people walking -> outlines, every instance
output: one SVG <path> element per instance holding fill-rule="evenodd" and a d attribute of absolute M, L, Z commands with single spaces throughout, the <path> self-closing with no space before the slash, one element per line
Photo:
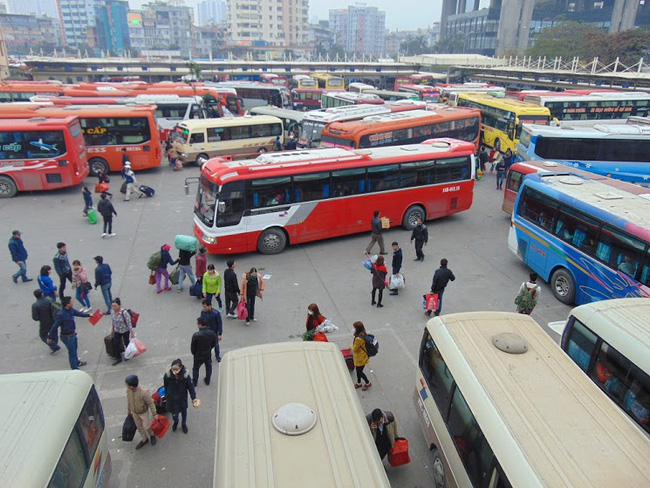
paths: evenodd
<path fill-rule="evenodd" d="M 87 217 L 88 215 L 88 211 L 93 208 L 93 203 L 92 194 L 88 187 L 84 186 L 83 185 L 82 191 L 82 195 L 84 199 L 84 204 L 83 215 Z"/>
<path fill-rule="evenodd" d="M 29 278 L 28 279 L 26 272 L 26 262 L 28 254 L 21 237 L 21 232 L 18 230 L 13 230 L 12 235 L 9 241 L 8 246 L 11 256 L 12 261 L 17 264 L 19 268 L 17 272 L 12 276 L 12 280 L 17 284 L 19 276 L 23 282 L 29 282 L 34 280 Z"/>
<path fill-rule="evenodd" d="M 105 192 L 100 195 L 100 202 L 99 200 L 97 211 L 102 215 L 103 221 L 103 232 L 101 236 L 103 238 L 107 236 L 107 235 L 112 237 L 116 235 L 113 231 L 112 225 L 112 221 L 113 215 L 118 216 L 113 205 Z"/>
<path fill-rule="evenodd" d="M 226 310 L 226 316 L 230 318 L 235 318 L 235 309 L 238 303 L 238 298 L 240 294 L 240 289 L 236 272 L 235 271 L 236 264 L 234 260 L 230 259 L 227 262 L 227 268 L 224 272 L 223 279 Z"/>
<path fill-rule="evenodd" d="M 128 160 L 123 169 L 123 177 L 125 181 L 126 185 L 126 192 L 124 200 L 129 201 L 132 193 L 138 194 L 138 199 L 146 195 L 142 192 L 137 184 L 137 179 Z"/>
<path fill-rule="evenodd" d="M 126 148 L 122 148 L 122 162 L 123 170 L 128 164 L 130 167 L 130 161 L 127 150 Z"/>
<path fill-rule="evenodd" d="M 242 282 L 241 294 L 245 301 L 248 314 L 246 321 L 246 325 L 250 325 L 251 320 L 257 323 L 257 320 L 254 315 L 255 313 L 255 303 L 258 296 L 261 298 L 264 288 L 264 282 L 261 275 L 258 273 L 257 269 L 253 267 L 250 271 L 244 274 Z"/>
<path fill-rule="evenodd" d="M 102 295 L 106 304 L 107 310 L 103 315 L 109 315 L 112 307 L 112 302 L 113 302 L 111 289 L 112 283 L 112 271 L 109 265 L 104 262 L 103 257 L 98 255 L 94 257 L 94 260 L 97 265 L 95 269 L 95 282 L 94 286 L 95 290 L 99 287 L 101 290 Z"/>
<path fill-rule="evenodd" d="M 54 268 L 60 279 L 59 292 L 59 296 L 62 301 L 65 292 L 66 282 L 69 280 L 71 284 L 73 283 L 72 270 L 68 257 L 66 244 L 60 241 L 57 245 L 58 252 L 53 259 Z"/>
<path fill-rule="evenodd" d="M 78 341 L 74 316 L 89 318 L 90 314 L 78 311 L 72 307 L 72 298 L 65 296 L 61 298 L 62 309 L 57 312 L 52 326 L 47 337 L 47 345 L 55 343 L 58 334 L 68 351 L 68 357 L 71 370 L 77 369 L 82 366 L 86 365 L 86 361 L 81 361 L 78 357 Z M 59 334 L 58 328 L 61 329 Z"/>
<path fill-rule="evenodd" d="M 517 297 L 515 299 L 515 303 L 517 306 L 517 313 L 530 315 L 535 307 L 541 294 L 541 287 L 537 284 L 538 274 L 532 271 L 529 275 L 529 280 L 521 284 Z"/>
<path fill-rule="evenodd" d="M 505 181 L 506 175 L 507 167 L 506 163 L 503 158 L 500 158 L 496 165 L 496 189 L 500 191 L 503 187 L 503 182 Z"/>
<path fill-rule="evenodd" d="M 169 252 L 171 248 L 170 244 L 166 244 L 161 247 L 161 256 L 159 265 L 155 272 L 155 277 L 157 293 L 159 294 L 163 291 L 167 291 L 171 290 L 170 283 L 169 274 L 167 270 L 167 265 L 174 265 L 179 261 L 174 261 L 171 256 Z M 165 285 L 164 290 L 161 286 L 163 276 L 165 279 Z"/>
<path fill-rule="evenodd" d="M 128 375 L 125 380 L 126 385 L 127 409 L 127 415 L 132 417 L 139 433 L 141 437 L 141 441 L 136 446 L 136 450 L 140 449 L 149 442 L 154 446 L 157 440 L 151 429 L 151 425 L 156 413 L 155 405 L 150 392 L 139 385 L 139 378 L 135 375 Z"/>
<path fill-rule="evenodd" d="M 279 136 L 277 136 L 273 144 L 273 150 L 277 151 L 281 151 L 282 149 L 282 143 Z"/>
<path fill-rule="evenodd" d="M 373 305 L 377 304 L 377 308 L 382 308 L 383 291 L 386 286 L 387 269 L 385 265 L 383 256 L 379 256 L 376 261 L 372 266 L 371 270 L 372 278 L 372 290 L 371 294 L 372 298 L 371 304 Z M 377 301 L 375 300 L 376 292 L 378 291 Z"/>
<path fill-rule="evenodd" d="M 205 247 L 200 247 L 198 252 L 195 257 L 195 275 L 197 280 L 201 280 L 207 269 L 207 258 L 206 254 L 207 250 Z"/>
<path fill-rule="evenodd" d="M 397 423 L 392 412 L 382 410 L 377 408 L 373 410 L 370 414 L 366 416 L 372 435 L 380 457 L 383 460 L 395 443 L 396 438 L 398 437 L 397 430 Z"/>
<path fill-rule="evenodd" d="M 380 248 L 380 255 L 386 255 L 387 253 L 385 252 L 382 232 L 382 228 L 379 211 L 375 211 L 371 223 L 371 240 L 366 249 L 366 252 L 368 255 L 371 251 L 375 243 L 378 243 Z"/>
<path fill-rule="evenodd" d="M 506 173 L 514 163 L 515 157 L 512 150 L 508 148 L 503 158 L 506 166 Z"/>
<path fill-rule="evenodd" d="M 182 292 L 183 288 L 183 283 L 187 274 L 192 285 L 194 285 L 197 280 L 194 274 L 192 265 L 191 264 L 191 259 L 196 253 L 196 251 L 188 251 L 181 249 L 179 252 L 179 257 L 177 261 L 179 265 L 179 277 L 177 287 L 177 291 L 178 293 Z"/>
<path fill-rule="evenodd" d="M 172 362 L 171 368 L 165 374 L 163 378 L 163 383 L 165 390 L 166 405 L 167 409 L 172 415 L 173 422 L 172 431 L 176 431 L 178 426 L 179 413 L 181 417 L 182 430 L 186 434 L 188 433 L 187 420 L 187 407 L 188 409 L 187 395 L 189 394 L 196 408 L 199 404 L 193 382 L 181 360 L 177 359 Z"/>
<path fill-rule="evenodd" d="M 413 229 L 410 239 L 411 243 L 415 242 L 416 257 L 414 261 L 424 261 L 425 256 L 423 252 L 422 248 L 428 244 L 428 230 L 426 226 L 419 217 L 416 225 Z"/>
<path fill-rule="evenodd" d="M 360 321 L 358 321 L 353 324 L 354 329 L 353 342 L 351 349 L 353 353 L 353 361 L 356 369 L 357 381 L 354 385 L 355 389 L 362 388 L 363 392 L 372 386 L 372 385 L 363 371 L 365 367 L 369 362 L 369 357 L 366 351 L 365 338 L 367 333 L 364 324 Z M 366 383 L 362 385 L 362 379 Z"/>
<path fill-rule="evenodd" d="M 82 307 L 79 311 L 90 313 L 92 310 L 88 296 L 88 294 L 92 288 L 92 285 L 88 281 L 86 269 L 81 264 L 79 260 L 73 260 L 73 277 L 74 281 L 73 285 L 76 289 L 76 297 Z"/>
<path fill-rule="evenodd" d="M 319 326 L 324 322 L 325 318 L 320 312 L 318 305 L 313 303 L 308 306 L 306 325 L 306 330 L 309 331 L 315 329 Z"/>
<path fill-rule="evenodd" d="M 36 278 L 40 288 L 44 295 L 54 301 L 56 300 L 56 293 L 57 287 L 53 283 L 50 274 L 52 268 L 48 265 L 41 266 L 40 275 Z"/>
<path fill-rule="evenodd" d="M 124 360 L 123 352 L 130 343 L 130 339 L 135 337 L 132 325 L 130 313 L 121 307 L 121 299 L 115 298 L 112 303 L 110 315 L 112 328 L 114 359 L 113 366 L 115 366 Z"/>
<path fill-rule="evenodd" d="M 402 251 L 397 242 L 392 242 L 391 246 L 393 250 L 392 267 L 392 276 L 395 276 L 399 274 L 402 266 L 403 256 Z M 390 288 L 390 295 L 398 295 L 398 288 Z"/>
<path fill-rule="evenodd" d="M 213 296 L 214 298 L 215 296 L 220 309 L 223 307 L 221 297 L 220 295 L 222 286 L 222 280 L 220 274 L 216 270 L 214 264 L 208 264 L 207 271 L 203 276 L 202 281 L 202 289 L 204 298 L 208 300 L 211 305 Z"/>
<path fill-rule="evenodd" d="M 444 257 L 440 262 L 440 268 L 435 271 L 432 281 L 431 292 L 438 295 L 438 307 L 434 314 L 435 316 L 439 316 L 441 312 L 443 295 L 445 289 L 449 282 L 455 280 L 455 277 L 453 273 L 448 267 L 448 260 Z M 431 317 L 432 311 L 427 309 L 426 314 Z"/>
<path fill-rule="evenodd" d="M 53 339 L 49 344 L 47 338 L 55 319 L 56 309 L 52 300 L 44 295 L 41 289 L 39 289 L 34 291 L 34 295 L 37 301 L 32 304 L 32 320 L 39 322 L 39 336 L 44 343 L 47 344 L 50 349 L 52 354 L 58 351 L 60 347 L 58 344 L 58 337 Z"/>
<path fill-rule="evenodd" d="M 210 384 L 212 372 L 212 349 L 216 348 L 218 342 L 216 333 L 208 327 L 206 319 L 202 316 L 197 318 L 198 331 L 193 334 L 191 342 L 191 352 L 193 356 L 192 381 L 196 386 L 198 383 L 200 366 L 205 365 L 205 376 L 204 381 L 206 385 Z"/>
<path fill-rule="evenodd" d="M 202 303 L 203 310 L 202 311 L 200 317 L 205 320 L 206 326 L 217 335 L 217 341 L 215 347 L 215 357 L 218 363 L 221 361 L 220 348 L 220 343 L 223 333 L 223 323 L 220 312 L 212 307 L 211 303 L 205 298 Z"/>

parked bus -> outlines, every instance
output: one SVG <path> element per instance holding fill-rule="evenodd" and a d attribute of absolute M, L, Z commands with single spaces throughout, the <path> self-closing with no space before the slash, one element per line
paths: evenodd
<path fill-rule="evenodd" d="M 211 158 L 216 156 L 243 157 L 250 156 L 260 152 L 265 152 L 272 149 L 276 137 L 280 137 L 280 141 L 284 143 L 284 133 L 281 120 L 276 117 L 261 115 L 257 116 L 227 117 L 220 119 L 189 120 L 177 125 L 174 146 L 183 164 L 194 164 L 202 166 Z"/>
<path fill-rule="evenodd" d="M 242 105 L 242 101 L 237 92 L 234 88 L 218 87 L 217 91 L 219 95 L 225 102 L 225 106 L 232 115 L 239 116 L 244 115 L 244 111 Z"/>
<path fill-rule="evenodd" d="M 14 82 L 3 82 L 0 86 L 0 103 L 5 102 L 29 102 L 32 97 L 37 96 L 43 96 L 52 97 L 62 95 L 64 90 L 60 83 Z"/>
<path fill-rule="evenodd" d="M 548 125 L 550 120 L 550 114 L 547 108 L 508 99 L 498 99 L 488 95 L 459 94 L 458 105 L 475 108 L 481 110 L 481 143 L 504 153 L 509 149 L 514 153 L 517 148 L 522 129 L 522 124 L 529 124 Z"/>
<path fill-rule="evenodd" d="M 381 90 L 372 89 L 363 91 L 363 93 L 368 94 L 375 95 L 385 101 L 417 100 L 420 100 L 418 94 L 411 92 L 401 91 L 397 92 L 393 91 Z"/>
<path fill-rule="evenodd" d="M 285 139 L 289 138 L 291 134 L 297 141 L 302 130 L 302 121 L 305 115 L 305 112 L 294 110 L 282 109 L 274 107 L 264 106 L 252 108 L 250 112 L 253 115 L 265 115 L 277 117 L 281 120 L 285 131 Z"/>
<path fill-rule="evenodd" d="M 254 82 L 243 82 L 219 82 L 215 85 L 217 89 L 226 88 L 234 88 L 242 101 L 242 107 L 244 111 L 257 106 L 271 105 L 280 108 L 292 109 L 291 95 L 288 89 L 282 86 L 273 86 L 266 84 Z"/>
<path fill-rule="evenodd" d="M 297 110 L 308 111 L 321 109 L 321 97 L 325 89 L 315 88 L 296 88 L 290 91 L 294 109 Z"/>
<path fill-rule="evenodd" d="M 364 93 L 368 91 L 376 90 L 375 86 L 364 83 L 358 82 L 353 82 L 348 84 L 348 92 Z"/>
<path fill-rule="evenodd" d="M 312 76 L 298 74 L 292 77 L 292 86 L 299 89 L 304 88 L 318 88 L 318 81 L 311 77 Z"/>
<path fill-rule="evenodd" d="M 569 356 L 610 399 L 618 405 L 646 434 L 650 436 L 650 301 L 636 298 L 624 298 L 597 302 L 579 306 L 571 311 L 562 334 L 561 346 Z M 650 276 L 650 265 L 644 272 Z"/>
<path fill-rule="evenodd" d="M 326 147 L 336 147 L 360 149 L 405 144 L 416 144 L 430 138 L 441 137 L 446 137 L 458 139 L 472 143 L 477 147 L 480 131 L 480 114 L 478 110 L 459 107 L 450 107 L 442 106 L 433 111 L 423 110 L 416 110 L 400 113 L 392 113 L 368 116 L 360 120 L 344 122 L 332 122 L 323 129 L 321 137 L 321 146 Z"/>
<path fill-rule="evenodd" d="M 84 140 L 78 118 L 69 116 L 45 118 L 41 117 L 26 118 L 20 120 L 0 119 L 0 198 L 10 198 L 23 191 L 39 191 L 55 189 L 78 185 L 89 175 L 89 168 Z"/>
<path fill-rule="evenodd" d="M 603 183 L 578 176 L 531 174 L 524 179 L 516 201 L 508 239 L 509 248 L 544 280 L 550 284 L 554 297 L 566 304 L 581 304 L 605 299 L 629 297 L 650 297 L 650 283 L 643 270 L 650 266 L 648 246 L 650 239 L 650 200 Z"/>
<path fill-rule="evenodd" d="M 317 81 L 320 88 L 327 89 L 334 89 L 345 90 L 345 81 L 342 77 L 330 74 L 331 73 L 312 73 L 311 77 Z"/>
<path fill-rule="evenodd" d="M 434 85 L 435 81 L 433 74 L 415 73 L 416 74 L 404 75 L 400 75 L 396 76 L 394 84 L 394 91 L 399 91 L 399 88 L 404 85 Z"/>
<path fill-rule="evenodd" d="M 506 91 L 504 87 L 499 87 L 487 84 L 479 83 L 466 83 L 462 84 L 436 84 L 440 91 L 440 101 L 448 104 L 454 106 L 458 105 L 458 98 L 460 94 L 482 94 L 492 96 L 496 98 L 505 98 Z"/>
<path fill-rule="evenodd" d="M 279 75 L 274 73 L 260 73 L 260 81 L 263 83 L 270 84 L 276 86 L 282 86 L 289 89 L 289 81 L 287 77 L 283 75 Z"/>
<path fill-rule="evenodd" d="M 358 217 L 378 210 L 395 224 L 401 223 L 406 229 L 413 229 L 418 219 L 429 220 L 467 210 L 472 204 L 474 180 L 474 145 L 451 139 L 436 139 L 417 145 L 373 149 L 368 155 L 341 149 L 306 150 L 264 154 L 253 160 L 231 162 L 217 157 L 202 167 L 194 214 L 194 233 L 210 253 L 226 254 L 258 251 L 264 254 L 278 254 L 289 244 L 296 244 L 367 231 L 367 222 Z"/>
<path fill-rule="evenodd" d="M 91 173 L 96 175 L 100 171 L 105 173 L 122 170 L 122 148 L 127 150 L 133 171 L 160 166 L 161 161 L 161 149 L 160 136 L 155 115 L 156 106 L 140 105 L 135 106 L 117 105 L 97 105 L 41 107 L 14 109 L 11 104 L 0 105 L 0 117 L 13 119 L 34 117 L 77 116 L 79 119 L 88 155 Z"/>
<path fill-rule="evenodd" d="M 350 105 L 369 104 L 379 105 L 384 104 L 384 100 L 376 95 L 362 93 L 344 92 L 324 92 L 321 97 L 321 107 L 325 109 Z"/>
<path fill-rule="evenodd" d="M 640 92 L 600 92 L 586 95 L 574 94 L 532 94 L 525 97 L 524 102 L 547 108 L 550 112 L 551 117 L 560 121 L 565 120 L 594 120 L 627 118 L 631 116 L 650 116 L 650 93 Z"/>
<path fill-rule="evenodd" d="M 5 421 L 2 431 L 4 455 L 0 458 L 0 485 L 4 488 L 45 487 L 106 488 L 109 483 L 112 467 L 106 432 L 106 423 L 100 399 L 89 374 L 78 370 L 62 371 L 45 371 L 30 373 L 0 375 L 0 388 L 3 393 L 3 399 L 0 403 L 0 414 Z"/>
<path fill-rule="evenodd" d="M 429 85 L 416 85 L 406 84 L 399 87 L 399 92 L 407 93 L 413 95 L 417 95 L 417 99 L 426 102 L 431 103 L 435 103 L 439 102 L 440 98 L 440 91 L 439 89 Z"/>
<path fill-rule="evenodd" d="M 364 413 L 338 348 L 329 343 L 307 342 L 288 342 L 240 348 L 226 353 L 219 367 L 214 478 L 214 488 L 250 487 L 261 488 L 303 488 L 329 488 L 340 486 L 359 488 L 389 488 L 390 484 L 373 439 Z"/>
<path fill-rule="evenodd" d="M 533 89 L 531 90 L 523 90 L 519 92 L 515 92 L 515 99 L 522 101 L 524 101 L 526 96 L 531 95 L 538 95 L 542 97 L 549 97 L 556 96 L 560 97 L 574 95 L 576 96 L 587 95 L 594 93 L 621 92 L 620 90 L 613 89 L 591 88 L 586 88 L 584 89 L 572 89 L 560 91 L 538 90 Z"/>
<path fill-rule="evenodd" d="M 576 487 L 607 488 L 614 486 L 648 486 L 650 482 L 650 441 L 583 373 L 529 315 L 503 312 L 467 312 L 440 316 L 427 321 L 420 346 L 413 399 L 426 442 L 432 451 L 431 462 L 435 487 L 484 487 L 488 488 L 535 487 L 572 488 Z"/>
<path fill-rule="evenodd" d="M 589 126 L 569 126 L 549 127 L 534 125 L 524 125 L 518 147 L 517 159 L 532 160 L 548 159 L 597 174 L 610 176 L 623 181 L 650 184 L 650 118 L 628 118 L 625 124 L 613 124 L 606 121 Z"/>

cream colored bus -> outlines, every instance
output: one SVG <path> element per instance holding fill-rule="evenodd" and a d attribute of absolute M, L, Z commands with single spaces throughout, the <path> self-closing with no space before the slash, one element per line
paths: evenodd
<path fill-rule="evenodd" d="M 414 400 L 427 443 L 433 451 L 432 462 L 436 487 L 485 487 L 490 488 L 533 487 L 650 487 L 650 441 L 621 410 L 614 405 L 542 329 L 531 317 L 521 314 L 501 312 L 472 312 L 438 316 L 427 323 L 421 343 Z"/>
<path fill-rule="evenodd" d="M 231 117 L 191 120 L 184 121 L 177 126 L 174 144 L 174 148 L 183 164 L 194 163 L 201 166 L 209 159 L 216 156 L 231 156 L 239 158 L 246 157 L 271 150 L 277 137 L 284 143 L 284 133 L 282 121 L 276 117 L 270 116 L 245 116 L 241 117 Z"/>
<path fill-rule="evenodd" d="M 390 484 L 374 443 L 363 411 L 339 349 L 331 343 L 311 342 L 291 342 L 248 347 L 228 352 L 220 363 L 217 410 L 214 488 L 332 488 L 336 487 L 363 488 L 389 488 Z"/>

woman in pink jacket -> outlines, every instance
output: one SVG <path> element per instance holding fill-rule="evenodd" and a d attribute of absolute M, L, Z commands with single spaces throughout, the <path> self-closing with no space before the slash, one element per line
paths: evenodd
<path fill-rule="evenodd" d="M 73 271 L 74 285 L 76 288 L 76 297 L 83 307 L 80 311 L 83 312 L 88 313 L 92 310 L 88 296 L 89 291 L 92 289 L 92 284 L 88 282 L 86 269 L 82 266 L 79 260 L 75 260 L 73 263 Z"/>

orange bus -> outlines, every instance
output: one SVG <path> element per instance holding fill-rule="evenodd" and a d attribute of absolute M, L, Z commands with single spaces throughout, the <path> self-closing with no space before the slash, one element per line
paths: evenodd
<path fill-rule="evenodd" d="M 38 191 L 62 188 L 80 184 L 89 175 L 89 167 L 81 128 L 78 117 L 67 116 L 50 118 L 36 117 L 24 120 L 0 119 L 0 198 L 9 198 L 14 196 L 20 191 Z"/>
<path fill-rule="evenodd" d="M 332 122 L 322 130 L 321 147 L 364 148 L 410 144 L 417 144 L 431 138 L 453 138 L 472 143 L 477 147 L 480 134 L 480 111 L 476 109 L 468 109 L 464 107 L 437 107 L 435 111 L 423 110 L 417 110 L 369 116 L 360 120 L 344 122 Z"/>
<path fill-rule="evenodd" d="M 0 103 L 5 102 L 29 102 L 32 97 L 37 96 L 59 96 L 63 94 L 63 88 L 61 84 L 57 83 L 17 82 L 3 82 L 0 86 Z"/>
<path fill-rule="evenodd" d="M 156 107 L 147 105 L 131 106 L 113 105 L 55 106 L 16 107 L 11 104 L 0 104 L 0 118 L 11 119 L 38 117 L 60 117 L 73 115 L 79 118 L 88 155 L 91 174 L 122 170 L 122 149 L 126 148 L 134 171 L 160 166 L 161 161 L 161 142 L 155 114 Z"/>

